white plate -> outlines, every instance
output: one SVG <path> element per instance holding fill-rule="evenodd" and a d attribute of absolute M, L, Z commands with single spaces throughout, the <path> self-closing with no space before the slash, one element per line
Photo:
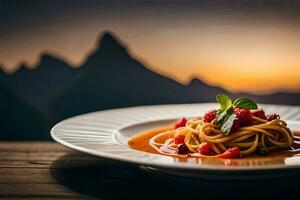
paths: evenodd
<path fill-rule="evenodd" d="M 75 150 L 101 157 L 139 164 L 151 170 L 165 172 L 172 174 L 187 176 L 194 176 L 195 173 L 202 177 L 203 173 L 198 173 L 205 170 L 206 174 L 222 174 L 230 172 L 230 174 L 238 172 L 256 173 L 262 170 L 271 172 L 288 169 L 300 169 L 300 156 L 289 157 L 285 159 L 280 163 L 253 161 L 232 166 L 227 166 L 219 163 L 215 163 L 213 159 L 207 160 L 189 159 L 189 162 L 180 162 L 175 158 L 162 155 L 153 154 L 134 150 L 127 146 L 127 142 L 130 137 L 141 132 L 163 126 L 183 116 L 190 117 L 202 115 L 208 110 L 219 107 L 213 103 L 207 103 L 205 104 L 188 104 L 168 105 L 144 106 L 110 110 L 95 112 L 74 117 L 63 121 L 54 126 L 50 133 L 53 139 L 63 145 Z M 268 113 L 277 113 L 281 115 L 281 118 L 287 121 L 289 127 L 293 130 L 300 130 L 300 106 L 268 105 L 259 105 Z"/>

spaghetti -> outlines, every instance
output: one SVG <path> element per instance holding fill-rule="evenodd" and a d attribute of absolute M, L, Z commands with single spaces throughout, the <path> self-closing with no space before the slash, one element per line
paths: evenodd
<path fill-rule="evenodd" d="M 242 127 L 229 135 L 226 135 L 221 132 L 215 120 L 210 123 L 206 123 L 203 121 L 203 117 L 189 119 L 185 126 L 162 132 L 156 135 L 149 140 L 149 144 L 159 153 L 167 155 L 171 155 L 182 154 L 178 149 L 179 145 L 175 143 L 175 138 L 180 135 L 184 136 L 184 144 L 187 148 L 187 153 L 183 153 L 184 154 L 188 154 L 192 156 L 201 156 L 199 153 L 199 149 L 203 143 L 210 144 L 212 150 L 209 155 L 217 157 L 227 157 L 223 154 L 230 149 L 236 147 L 240 148 L 239 154 L 243 156 L 252 154 L 258 151 L 263 152 L 267 152 L 279 150 L 287 148 L 291 146 L 293 142 L 293 136 L 291 130 L 287 126 L 286 122 L 280 119 L 276 119 L 269 122 L 269 121 L 255 117 L 252 118 L 258 124 Z"/>
<path fill-rule="evenodd" d="M 247 98 L 239 98 L 232 102 L 230 98 L 220 93 L 217 97 L 220 107 L 218 110 L 210 110 L 203 116 L 194 118 L 187 120 L 183 118 L 176 122 L 175 126 L 155 132 L 150 132 L 147 137 L 150 147 L 154 152 L 166 155 L 177 156 L 212 157 L 229 158 L 233 158 L 250 155 L 256 153 L 266 153 L 289 148 L 293 143 L 293 134 L 287 126 L 287 123 L 276 114 L 266 115 L 262 109 L 258 109 L 256 103 Z M 133 147 L 138 144 L 131 139 L 128 144 Z M 139 138 L 147 136 L 142 134 Z"/>

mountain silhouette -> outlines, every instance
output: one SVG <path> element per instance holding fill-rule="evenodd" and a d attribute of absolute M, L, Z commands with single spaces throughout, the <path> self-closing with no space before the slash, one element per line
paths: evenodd
<path fill-rule="evenodd" d="M 119 41 L 116 37 L 109 33 L 105 33 L 99 43 L 99 47 L 89 57 L 81 67 L 81 77 L 73 84 L 55 101 L 53 106 L 59 110 L 63 109 L 67 110 L 68 115 L 62 116 L 62 118 L 90 111 L 119 107 L 140 105 L 174 103 L 199 102 L 213 101 L 217 92 L 225 92 L 221 88 L 213 87 L 205 84 L 199 80 L 193 80 L 189 86 L 185 86 L 171 79 L 158 74 L 150 70 L 131 56 L 128 52 L 128 48 Z M 201 95 L 204 93 L 209 95 Z"/>
<path fill-rule="evenodd" d="M 26 64 L 22 64 L 19 68 L 13 75 L 7 76 L 2 80 L 3 84 L 10 88 L 11 91 L 21 97 L 23 101 L 37 110 L 42 113 L 48 118 L 54 118 L 51 115 L 51 109 L 48 105 L 49 101 L 58 94 L 62 92 L 75 78 L 78 74 L 77 70 L 71 67 L 64 62 L 48 54 L 43 54 L 36 69 L 30 69 Z"/>
<path fill-rule="evenodd" d="M 22 94 L 22 97 L 29 101 L 34 101 L 38 99 L 47 99 L 63 87 L 67 85 L 74 77 L 77 73 L 76 69 L 73 68 L 64 62 L 54 57 L 47 54 L 42 54 L 41 58 L 37 68 L 33 70 L 29 69 L 25 64 L 21 65 L 18 71 L 9 77 L 9 83 L 13 83 L 12 86 L 13 90 L 17 91 L 17 93 Z"/>
<path fill-rule="evenodd" d="M 205 83 L 198 79 L 194 79 L 187 85 L 183 85 L 177 82 L 172 79 L 154 72 L 149 69 L 132 56 L 128 47 L 116 37 L 113 33 L 105 32 L 99 39 L 97 47 L 79 68 L 75 68 L 69 65 L 65 62 L 55 57 L 48 54 L 43 54 L 38 65 L 34 70 L 28 69 L 28 66 L 22 65 L 16 73 L 8 76 L 0 72 L 0 81 L 4 97 L 3 101 L 8 104 L 11 109 L 15 104 L 17 108 L 12 111 L 13 115 L 9 115 L 7 119 L 12 127 L 20 127 L 15 131 L 15 135 L 11 133 L 9 135 L 1 134 L 0 138 L 6 138 L 15 139 L 27 137 L 31 139 L 48 139 L 49 130 L 51 126 L 64 118 L 87 112 L 120 107 L 155 104 L 203 102 L 214 102 L 216 94 L 220 92 L 236 97 L 240 95 L 250 97 L 262 103 L 300 104 L 300 94 L 281 93 L 270 95 L 233 94 L 219 87 L 212 86 Z M 14 120 L 14 115 L 21 117 L 26 117 L 27 123 Z M 35 135 L 30 135 L 29 127 L 34 127 L 38 130 Z M 6 133 L 7 128 L 2 124 L 0 127 L 0 131 Z M 8 108 L 0 108 L 5 110 L 9 112 Z M 18 112 L 27 114 L 18 115 Z"/>
<path fill-rule="evenodd" d="M 48 129 L 50 128 L 50 124 L 47 124 L 48 122 L 41 113 L 40 113 L 11 91 L 5 87 L 0 86 L 0 112 L 1 110 L 0 121 L 1 121 L 0 128 L 1 133 L 0 138 L 6 140 L 16 139 L 21 140 L 30 140 L 34 138 L 38 139 L 42 138 L 47 140 L 49 138 Z M 37 137 L 37 133 L 39 134 Z"/>

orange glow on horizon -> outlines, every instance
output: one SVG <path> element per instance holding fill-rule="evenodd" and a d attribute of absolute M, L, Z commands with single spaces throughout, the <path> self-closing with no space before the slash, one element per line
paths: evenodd
<path fill-rule="evenodd" d="M 182 83 L 187 84 L 194 77 L 213 85 L 221 86 L 232 91 L 237 91 L 257 93 L 268 93 L 281 90 L 299 92 L 300 88 L 300 28 L 295 24 L 272 17 L 242 18 L 232 17 L 214 18 L 210 16 L 201 16 L 197 18 L 193 16 L 188 16 L 184 19 L 173 20 L 172 16 L 157 16 L 151 18 L 147 15 L 141 17 L 131 16 L 125 13 L 124 16 L 120 15 L 115 17 L 81 21 L 76 19 L 63 21 L 34 29 L 30 32 L 9 37 L 1 41 L 0 54 L 0 64 L 8 71 L 14 71 L 19 63 L 24 61 L 33 67 L 38 63 L 41 52 L 50 52 L 63 58 L 71 65 L 77 66 L 83 63 L 95 45 L 101 31 L 110 30 L 115 33 L 123 42 L 129 46 L 130 53 L 141 60 L 147 67 L 156 72 L 170 77 Z"/>

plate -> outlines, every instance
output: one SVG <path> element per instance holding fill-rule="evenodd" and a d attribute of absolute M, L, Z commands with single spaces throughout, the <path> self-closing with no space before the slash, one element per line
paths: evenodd
<path fill-rule="evenodd" d="M 205 103 L 203 104 L 187 104 L 165 105 L 143 106 L 101 111 L 81 115 L 67 119 L 59 123 L 52 128 L 51 133 L 52 138 L 59 143 L 74 150 L 101 157 L 138 164 L 148 171 L 188 177 L 213 178 L 230 176 L 232 178 L 234 174 L 240 175 L 247 175 L 248 179 L 250 173 L 252 178 L 264 176 L 275 178 L 274 174 L 281 176 L 297 172 L 300 168 L 300 156 L 296 156 L 277 159 L 265 156 L 253 159 L 216 159 L 212 158 L 204 159 L 199 159 L 193 158 L 183 161 L 172 157 L 138 151 L 130 148 L 126 143 L 132 136 L 141 132 L 164 126 L 183 116 L 188 117 L 192 117 L 202 115 L 208 110 L 218 107 L 216 103 Z M 300 129 L 300 106 L 270 105 L 258 105 L 268 113 L 277 113 L 287 122 L 289 127 L 295 131 Z M 277 173 L 278 170 L 285 173 Z"/>

